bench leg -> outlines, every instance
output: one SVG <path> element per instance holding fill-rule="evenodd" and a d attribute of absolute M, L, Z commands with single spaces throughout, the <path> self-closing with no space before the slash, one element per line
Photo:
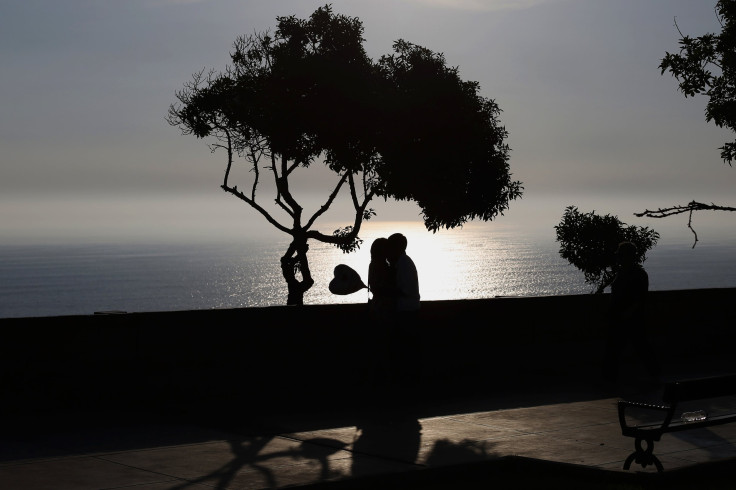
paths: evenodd
<path fill-rule="evenodd" d="M 637 455 L 637 451 L 629 455 L 625 461 L 623 467 L 624 470 L 629 470 L 632 462 L 633 462 Z"/>
<path fill-rule="evenodd" d="M 653 453 L 654 441 L 649 439 L 636 438 L 635 443 L 635 451 L 627 457 L 624 463 L 623 470 L 629 470 L 632 462 L 639 464 L 644 468 L 652 463 L 656 467 L 658 472 L 663 472 L 663 467 L 660 461 Z M 642 441 L 646 441 L 646 450 L 642 446 Z"/>

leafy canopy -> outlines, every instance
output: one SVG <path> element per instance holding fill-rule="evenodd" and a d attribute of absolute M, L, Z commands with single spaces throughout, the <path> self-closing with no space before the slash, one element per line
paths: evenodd
<path fill-rule="evenodd" d="M 722 27 L 721 34 L 708 33 L 695 39 L 682 33 L 674 22 L 681 36 L 679 53 L 666 53 L 659 66 L 662 75 L 668 70 L 679 82 L 679 90 L 688 98 L 702 93 L 708 97 L 705 113 L 707 122 L 713 121 L 717 126 L 736 131 L 736 0 L 718 0 L 715 7 L 716 15 Z M 736 211 L 734 207 L 694 201 L 684 205 L 677 205 L 634 213 L 638 217 L 662 218 L 689 212 L 688 226 L 694 235 L 693 249 L 698 241 L 698 236 L 692 225 L 693 212 L 705 210 L 727 211 L 731 212 Z M 736 142 L 727 142 L 720 148 L 722 160 L 730 165 L 736 155 Z"/>
<path fill-rule="evenodd" d="M 631 225 L 622 222 L 616 217 L 608 214 L 601 216 L 594 212 L 582 213 L 574 206 L 567 207 L 560 223 L 555 226 L 561 256 L 584 273 L 585 281 L 595 287 L 595 292 L 600 293 L 609 285 L 615 276 L 616 257 L 615 253 L 619 243 L 626 241 L 632 242 L 637 248 L 637 264 L 646 261 L 646 252 L 653 248 L 659 240 L 659 234 L 650 228 Z"/>
<path fill-rule="evenodd" d="M 443 55 L 401 40 L 394 44 L 394 54 L 381 57 L 378 65 L 387 90 L 381 95 L 384 99 L 381 106 L 389 110 L 382 122 L 380 149 L 382 159 L 377 171 L 385 184 L 385 195 L 401 200 L 414 200 L 421 207 L 427 229 L 436 230 L 441 227 L 454 228 L 471 219 L 491 220 L 507 208 L 509 201 L 522 196 L 521 183 L 510 181 L 509 164 L 509 148 L 505 141 L 507 133 L 499 121 L 500 109 L 494 101 L 481 96 L 478 82 L 461 80 L 458 67 L 448 67 Z"/>
<path fill-rule="evenodd" d="M 708 33 L 696 38 L 681 34 L 679 53 L 666 53 L 659 66 L 663 75 L 667 70 L 678 80 L 680 91 L 688 98 L 702 93 L 709 98 L 705 112 L 707 122 L 713 121 L 717 126 L 736 131 L 736 0 L 717 0 L 715 11 L 722 28 L 721 34 Z M 722 159 L 730 165 L 736 156 L 736 142 L 726 142 L 720 149 Z"/>
<path fill-rule="evenodd" d="M 453 228 L 473 219 L 491 220 L 508 209 L 509 201 L 522 196 L 522 183 L 511 180 L 506 130 L 499 122 L 500 109 L 494 101 L 481 96 L 479 83 L 461 80 L 457 67 L 448 67 L 443 55 L 399 39 L 393 46 L 393 53 L 372 62 L 363 48 L 363 25 L 358 19 L 334 14 L 329 4 L 316 10 L 308 19 L 280 16 L 273 36 L 267 32 L 237 39 L 231 56 L 232 64 L 222 73 L 201 73 L 177 95 L 180 104 L 170 109 L 169 122 L 200 138 L 215 137 L 221 146 L 249 160 L 257 172 L 259 159 L 288 163 L 279 179 L 287 179 L 295 168 L 308 166 L 319 159 L 353 187 L 353 176 L 363 185 L 354 193 L 355 197 L 412 200 L 419 205 L 427 229 Z M 338 246 L 350 237 L 357 237 L 358 222 L 333 236 L 332 242 Z M 293 234 L 307 229 L 311 224 L 297 223 L 281 230 Z M 356 212 L 367 220 L 372 211 L 357 207 Z"/>

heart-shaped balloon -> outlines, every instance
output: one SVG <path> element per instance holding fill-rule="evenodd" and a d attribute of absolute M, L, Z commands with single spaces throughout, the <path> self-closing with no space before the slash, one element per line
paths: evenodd
<path fill-rule="evenodd" d="M 329 289 L 333 294 L 342 295 L 351 294 L 367 287 L 363 282 L 359 274 L 352 268 L 344 264 L 340 264 L 335 267 L 334 272 L 334 276 L 329 285 Z"/>

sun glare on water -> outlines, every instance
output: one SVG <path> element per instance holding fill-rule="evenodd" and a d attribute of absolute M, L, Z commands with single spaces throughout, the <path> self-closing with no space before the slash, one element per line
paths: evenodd
<path fill-rule="evenodd" d="M 569 271 L 559 259 L 552 244 L 549 253 L 541 253 L 538 244 L 518 238 L 518 234 L 502 230 L 490 231 L 487 227 L 470 224 L 455 230 L 442 230 L 436 233 L 428 232 L 420 222 L 390 222 L 386 223 L 369 223 L 361 229 L 362 244 L 360 250 L 346 255 L 332 246 L 321 244 L 312 245 L 310 249 L 310 267 L 316 282 L 309 294 L 311 303 L 353 303 L 366 301 L 368 297 L 367 289 L 345 296 L 331 295 L 327 289 L 336 265 L 345 264 L 356 270 L 366 284 L 370 257 L 370 247 L 375 239 L 399 232 L 405 235 L 408 243 L 407 252 L 417 266 L 422 301 L 433 300 L 467 299 L 529 294 L 531 289 L 537 290 L 541 281 L 549 283 L 549 294 L 562 294 L 580 291 L 559 290 L 561 283 L 569 285 L 569 280 L 555 280 L 555 274 L 567 276 Z"/>

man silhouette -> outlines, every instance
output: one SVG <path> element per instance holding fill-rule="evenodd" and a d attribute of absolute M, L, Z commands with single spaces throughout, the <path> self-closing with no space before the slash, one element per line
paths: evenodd
<path fill-rule="evenodd" d="M 654 380 L 658 380 L 660 373 L 656 352 L 647 330 L 646 301 L 649 285 L 649 278 L 647 273 L 639 262 L 636 246 L 630 242 L 621 242 L 616 250 L 617 266 L 617 273 L 611 285 L 611 305 L 609 313 L 609 331 L 603 363 L 603 378 L 610 382 L 616 382 L 618 375 L 618 362 L 626 346 L 631 343 L 638 357 Z"/>
<path fill-rule="evenodd" d="M 408 315 L 419 310 L 420 306 L 420 299 L 417 270 L 413 261 L 406 253 L 407 244 L 408 244 L 406 237 L 400 233 L 395 233 L 388 237 L 389 245 L 389 262 L 395 267 L 396 273 L 397 303 L 396 308 L 397 312 Z"/>
<path fill-rule="evenodd" d="M 408 398 L 417 387 L 421 360 L 420 337 L 417 324 L 420 305 L 420 299 L 417 269 L 412 259 L 406 254 L 407 240 L 403 234 L 395 233 L 388 237 L 389 247 L 389 261 L 396 271 L 396 298 L 394 319 L 392 326 L 394 340 L 392 344 L 392 363 L 395 379 L 400 396 Z"/>

